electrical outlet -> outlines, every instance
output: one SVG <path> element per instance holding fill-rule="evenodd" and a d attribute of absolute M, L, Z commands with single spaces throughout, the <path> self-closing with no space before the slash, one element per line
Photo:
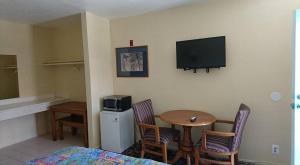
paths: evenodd
<path fill-rule="evenodd" d="M 279 145 L 274 145 L 273 143 L 272 148 L 272 155 L 279 155 Z"/>

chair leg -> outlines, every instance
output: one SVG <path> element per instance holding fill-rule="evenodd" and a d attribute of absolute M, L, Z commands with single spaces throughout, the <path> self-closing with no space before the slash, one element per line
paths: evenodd
<path fill-rule="evenodd" d="M 145 146 L 143 142 L 142 141 L 141 148 L 141 158 L 144 158 L 144 156 L 145 150 L 144 152 Z"/>
<path fill-rule="evenodd" d="M 167 144 L 163 144 L 162 147 L 163 161 L 165 163 L 167 163 L 168 160 L 167 155 Z"/>
<path fill-rule="evenodd" d="M 63 130 L 63 126 L 62 122 L 59 122 L 58 133 L 59 131 L 59 137 L 62 141 L 64 139 Z"/>
<path fill-rule="evenodd" d="M 230 159 L 231 157 L 231 165 L 235 165 L 235 154 L 231 154 Z"/>
<path fill-rule="evenodd" d="M 195 165 L 199 165 L 200 157 L 200 153 L 198 149 L 196 147 L 195 150 Z"/>
<path fill-rule="evenodd" d="M 235 164 L 238 165 L 239 165 L 239 163 L 238 154 L 235 154 Z"/>

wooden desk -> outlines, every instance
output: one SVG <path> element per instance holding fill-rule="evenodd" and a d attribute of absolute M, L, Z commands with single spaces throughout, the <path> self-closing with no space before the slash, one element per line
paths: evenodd
<path fill-rule="evenodd" d="M 212 115 L 211 114 L 199 111 L 187 110 L 174 110 L 172 111 L 166 112 L 160 115 L 160 119 L 168 123 L 183 126 L 184 132 L 182 141 L 179 150 L 174 158 L 170 163 L 174 163 L 182 157 L 187 159 L 187 164 L 189 165 L 192 163 L 191 162 L 190 158 L 193 152 L 193 144 L 191 136 L 191 128 L 193 127 L 210 125 L 216 121 L 216 118 Z M 194 116 L 198 119 L 194 122 L 190 122 L 190 118 Z"/>
<path fill-rule="evenodd" d="M 88 146 L 88 133 L 87 128 L 88 130 L 87 117 L 87 107 L 85 102 L 69 102 L 65 103 L 52 106 L 50 106 L 49 110 L 51 113 L 52 134 L 53 140 L 56 141 L 57 139 L 57 127 L 56 120 L 57 122 L 56 113 L 64 113 L 74 115 L 78 115 L 83 117 L 83 122 L 84 128 L 83 126 L 84 132 L 84 136 L 85 146 Z"/>

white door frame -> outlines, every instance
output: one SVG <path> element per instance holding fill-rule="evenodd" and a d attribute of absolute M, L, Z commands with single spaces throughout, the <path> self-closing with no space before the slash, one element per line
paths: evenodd
<path fill-rule="evenodd" d="M 300 10 L 296 10 L 294 21 L 295 19 L 294 28 L 294 42 L 293 40 L 294 46 L 294 55 L 293 59 L 294 63 L 293 78 L 293 83 L 294 91 L 293 89 L 294 94 L 293 97 L 294 103 L 292 115 L 292 158 L 291 156 L 292 161 L 291 161 L 293 165 L 297 165 L 300 164 Z"/>

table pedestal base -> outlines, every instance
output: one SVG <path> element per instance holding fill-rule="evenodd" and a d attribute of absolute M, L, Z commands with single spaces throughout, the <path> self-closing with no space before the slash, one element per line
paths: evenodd
<path fill-rule="evenodd" d="M 187 165 L 190 165 L 191 163 L 191 159 L 193 152 L 193 143 L 191 137 L 191 129 L 192 127 L 187 126 L 183 126 L 184 130 L 183 139 L 178 152 L 177 151 L 176 155 L 173 160 L 169 162 L 169 163 L 173 164 L 177 162 L 180 158 L 185 158 L 187 161 Z"/>

